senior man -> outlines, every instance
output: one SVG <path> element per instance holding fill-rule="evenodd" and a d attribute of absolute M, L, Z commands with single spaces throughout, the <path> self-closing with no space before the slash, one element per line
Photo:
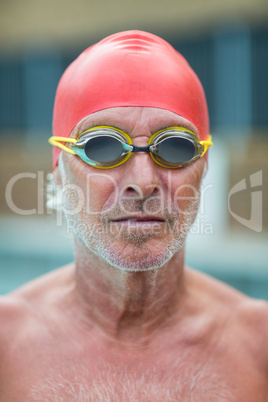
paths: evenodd
<path fill-rule="evenodd" d="M 211 145 L 206 100 L 199 80 L 184 58 L 166 42 L 155 35 L 138 31 L 129 31 L 113 35 L 84 51 L 68 68 L 61 79 L 56 94 L 53 125 L 54 135 L 50 140 L 53 147 L 54 182 L 63 188 L 66 217 L 71 220 L 74 233 L 75 261 L 22 287 L 1 299 L 1 344 L 0 401 L 228 401 L 259 402 L 268 400 L 268 311 L 266 302 L 253 300 L 224 284 L 184 266 L 184 246 L 186 235 L 195 218 L 198 206 L 200 185 L 207 162 L 207 149 Z"/>

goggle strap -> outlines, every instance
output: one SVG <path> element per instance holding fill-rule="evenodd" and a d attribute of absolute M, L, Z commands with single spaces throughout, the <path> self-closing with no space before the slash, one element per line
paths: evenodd
<path fill-rule="evenodd" d="M 208 140 L 200 141 L 200 144 L 204 146 L 204 150 L 201 156 L 202 157 L 207 151 L 209 147 L 213 145 L 213 141 L 212 143 L 211 138 L 212 138 L 210 134 L 208 136 Z"/>
<path fill-rule="evenodd" d="M 56 146 L 61 149 L 73 155 L 76 155 L 76 153 L 68 147 L 63 144 L 59 143 L 61 142 L 76 143 L 77 141 L 78 140 L 71 138 L 67 138 L 63 137 L 51 136 L 48 141 L 51 145 Z"/>

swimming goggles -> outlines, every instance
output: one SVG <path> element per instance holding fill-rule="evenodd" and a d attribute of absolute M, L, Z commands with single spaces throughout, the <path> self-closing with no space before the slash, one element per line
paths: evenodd
<path fill-rule="evenodd" d="M 167 168 L 178 168 L 186 166 L 204 155 L 209 147 L 213 144 L 209 135 L 207 141 L 200 141 L 196 135 L 191 131 L 182 127 L 171 127 L 154 133 L 149 139 L 148 145 L 143 147 L 133 145 L 131 137 L 120 129 L 108 126 L 98 126 L 89 129 L 82 133 L 77 139 L 53 136 L 49 138 L 49 144 L 56 146 L 73 155 L 77 155 L 85 162 L 91 166 L 102 169 L 114 168 L 126 162 L 130 157 L 132 153 L 139 152 L 148 152 L 156 163 L 161 166 Z M 69 147 L 60 142 L 70 143 Z"/>

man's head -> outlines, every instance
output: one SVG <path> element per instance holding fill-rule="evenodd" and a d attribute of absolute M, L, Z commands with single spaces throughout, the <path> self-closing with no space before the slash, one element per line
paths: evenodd
<path fill-rule="evenodd" d="M 95 127 L 109 126 L 126 135 L 136 147 L 146 147 L 153 134 L 170 127 L 181 128 L 188 135 L 190 130 L 196 139 L 206 140 L 208 133 L 208 114 L 204 92 L 199 80 L 184 58 L 166 42 L 154 35 L 138 31 L 129 31 L 110 36 L 82 53 L 65 72 L 58 87 L 55 103 L 53 124 L 54 136 L 71 137 L 70 141 L 75 141 L 82 133 Z M 196 215 L 199 198 L 199 189 L 205 162 L 202 157 L 182 168 L 170 169 L 155 163 L 152 153 L 142 152 L 132 154 L 126 162 L 109 170 L 97 169 L 76 156 L 63 152 L 55 172 L 56 179 L 64 185 L 64 198 L 67 217 L 72 224 L 77 242 L 102 260 L 121 269 L 134 270 L 145 270 L 163 266 L 178 251 L 182 249 L 186 235 Z M 54 168 L 57 164 L 61 149 L 54 147 Z"/>

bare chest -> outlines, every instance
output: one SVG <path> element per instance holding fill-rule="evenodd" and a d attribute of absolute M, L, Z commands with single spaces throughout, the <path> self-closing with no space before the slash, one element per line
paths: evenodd
<path fill-rule="evenodd" d="M 144 353 L 124 352 L 120 347 L 108 348 L 97 342 L 91 344 L 75 340 L 62 342 L 63 336 L 60 343 L 55 341 L 46 343 L 36 342 L 26 343 L 9 356 L 6 372 L 11 373 L 5 377 L 3 394 L 0 386 L 0 400 L 17 402 L 26 401 L 58 402 L 75 401 L 105 401 L 109 402 L 148 401 L 223 402 L 241 401 L 246 402 L 268 402 L 267 385 L 262 371 L 256 361 L 256 355 L 247 353 L 245 347 L 234 347 L 227 342 L 211 346 L 212 343 L 184 345 L 174 343 L 164 346 L 160 344 L 150 352 L 146 351 Z"/>
<path fill-rule="evenodd" d="M 56 402 L 75 401 L 109 401 L 113 402 L 142 401 L 175 401 L 198 402 L 202 401 L 229 402 L 235 401 L 252 402 L 267 402 L 262 382 L 246 376 L 243 370 L 238 373 L 235 367 L 229 367 L 229 373 L 216 365 L 196 359 L 195 364 L 191 361 L 183 360 L 179 358 L 167 362 L 155 360 L 153 365 L 141 363 L 133 365 L 120 364 L 120 358 L 117 363 L 109 363 L 103 358 L 88 363 L 66 361 L 66 365 L 47 368 L 42 373 L 33 371 L 26 376 L 26 382 L 23 381 L 11 400 L 18 401 L 24 400 L 31 401 Z"/>
<path fill-rule="evenodd" d="M 151 370 L 147 372 L 128 373 L 127 370 L 121 372 L 111 367 L 103 367 L 104 371 L 89 375 L 87 371 L 68 377 L 61 375 L 51 375 L 38 381 L 32 385 L 28 395 L 29 400 L 36 401 L 114 401 L 188 401 L 196 402 L 207 401 L 227 402 L 236 401 L 237 399 L 231 389 L 221 376 L 215 373 L 201 372 L 191 372 L 185 368 L 185 372 L 175 373 L 171 371 L 158 371 Z"/>

